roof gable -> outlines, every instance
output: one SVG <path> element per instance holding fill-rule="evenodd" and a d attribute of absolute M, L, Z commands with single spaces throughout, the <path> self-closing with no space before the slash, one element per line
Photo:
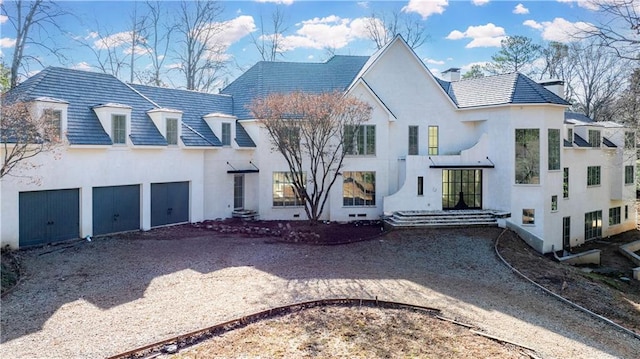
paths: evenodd
<path fill-rule="evenodd" d="M 247 107 L 254 99 L 264 97 L 272 93 L 287 93 L 298 91 L 317 93 L 335 91 L 344 91 L 364 64 L 368 58 L 363 56 L 345 56 L 337 55 L 323 63 L 268 62 L 262 61 L 257 63 L 220 92 L 233 96 L 233 114 L 240 119 L 248 119 L 253 117 Z"/>

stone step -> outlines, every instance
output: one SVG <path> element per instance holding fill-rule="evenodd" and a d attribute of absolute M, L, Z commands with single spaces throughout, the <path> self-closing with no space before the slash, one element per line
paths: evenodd
<path fill-rule="evenodd" d="M 401 224 L 385 222 L 385 224 L 391 227 L 396 228 L 439 228 L 462 227 L 470 227 L 497 226 L 497 222 L 493 221 L 486 222 L 479 222 L 473 223 L 463 222 L 441 223 L 424 224 L 404 223 Z"/>
<path fill-rule="evenodd" d="M 385 224 L 394 228 L 415 228 L 426 227 L 430 228 L 445 227 L 493 226 L 497 226 L 497 218 L 502 218 L 509 215 L 506 213 L 489 210 L 457 210 L 453 211 L 397 211 L 385 219 Z"/>

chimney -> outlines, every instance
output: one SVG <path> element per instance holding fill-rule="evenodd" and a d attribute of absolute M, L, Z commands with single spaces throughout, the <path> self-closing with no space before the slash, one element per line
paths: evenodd
<path fill-rule="evenodd" d="M 565 98 L 564 89 L 564 81 L 557 79 L 551 79 L 547 80 L 543 80 L 538 83 L 541 85 L 558 96 L 563 99 Z"/>
<path fill-rule="evenodd" d="M 443 77 L 443 79 L 450 82 L 454 82 L 459 81 L 461 76 L 460 72 L 461 68 L 449 68 L 441 73 Z"/>

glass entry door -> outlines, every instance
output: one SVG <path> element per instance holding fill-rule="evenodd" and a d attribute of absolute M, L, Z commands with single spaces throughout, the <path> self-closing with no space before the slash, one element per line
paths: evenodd
<path fill-rule="evenodd" d="M 234 210 L 244 210 L 244 175 L 240 174 L 236 174 L 234 177 Z"/>
<path fill-rule="evenodd" d="M 471 169 L 469 170 L 443 170 L 442 175 L 443 209 L 482 209 L 482 170 L 478 169 Z"/>

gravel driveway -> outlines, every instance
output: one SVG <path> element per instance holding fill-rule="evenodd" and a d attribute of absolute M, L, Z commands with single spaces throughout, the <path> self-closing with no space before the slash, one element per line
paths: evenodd
<path fill-rule="evenodd" d="M 378 298 L 440 308 L 445 316 L 476 325 L 487 332 L 534 348 L 545 357 L 580 358 L 635 357 L 640 351 L 640 342 L 571 308 L 548 296 L 515 275 L 495 258 L 492 240 L 500 234 L 499 228 L 466 230 L 439 230 L 427 232 L 395 232 L 371 241 L 338 246 L 316 246 L 266 243 L 263 239 L 226 237 L 213 233 L 203 237 L 169 240 L 105 238 L 87 242 L 77 242 L 68 248 L 57 247 L 36 249 L 23 253 L 26 276 L 22 283 L 2 300 L 0 358 L 60 357 L 97 358 L 111 355 L 268 308 L 305 300 L 340 297 Z"/>

